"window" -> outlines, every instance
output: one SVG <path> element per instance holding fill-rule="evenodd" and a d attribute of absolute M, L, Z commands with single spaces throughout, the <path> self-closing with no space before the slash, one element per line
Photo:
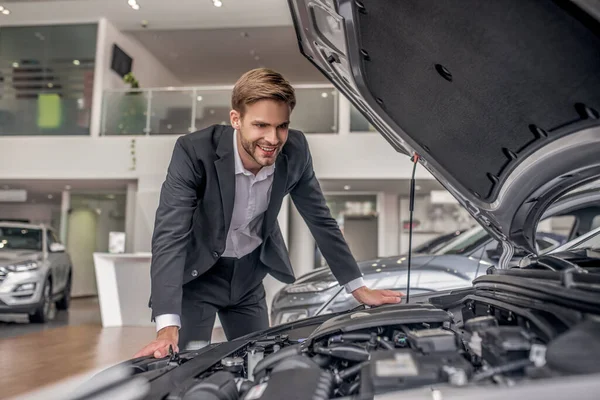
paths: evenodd
<path fill-rule="evenodd" d="M 537 229 L 537 238 L 550 239 L 556 241 L 562 244 L 566 242 L 574 228 L 577 221 L 576 217 L 572 215 L 566 215 L 562 216 L 557 216 L 548 218 L 540 222 Z"/>
<path fill-rule="evenodd" d="M 600 215 L 596 215 L 592 221 L 591 228 L 590 230 L 593 230 L 598 228 L 599 226 L 600 228 Z"/>
<path fill-rule="evenodd" d="M 20 227 L 0 227 L 0 251 L 21 250 L 25 250 L 42 251 L 42 231 L 38 229 L 31 229 Z"/>
<path fill-rule="evenodd" d="M 435 255 L 453 254 L 462 255 L 467 254 L 475 250 L 488 241 L 490 237 L 484 229 L 480 227 L 476 227 L 458 236 L 440 248 L 434 249 Z"/>

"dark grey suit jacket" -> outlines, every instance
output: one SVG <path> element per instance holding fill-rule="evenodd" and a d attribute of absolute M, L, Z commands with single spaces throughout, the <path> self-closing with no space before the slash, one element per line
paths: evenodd
<path fill-rule="evenodd" d="M 233 139 L 234 129 L 229 126 L 215 125 L 203 130 L 180 137 L 177 141 L 161 192 L 152 241 L 151 286 L 152 319 L 161 314 L 181 314 L 182 285 L 196 278 L 201 279 L 202 274 L 214 265 L 225 250 L 227 235 L 233 212 L 235 189 L 235 172 Z M 286 283 L 292 283 L 295 279 L 293 271 L 277 219 L 284 196 L 289 193 L 298 210 L 303 217 L 339 283 L 344 284 L 361 276 L 360 270 L 327 206 L 319 184 L 313 170 L 312 160 L 307 141 L 303 133 L 290 129 L 288 139 L 276 161 L 270 200 L 263 222 L 260 261 L 272 277 Z"/>

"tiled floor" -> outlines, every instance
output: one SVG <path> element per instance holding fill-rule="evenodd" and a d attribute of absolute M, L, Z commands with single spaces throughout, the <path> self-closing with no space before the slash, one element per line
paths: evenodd
<path fill-rule="evenodd" d="M 3 316 L 0 322 L 0 399 L 23 394 L 86 372 L 107 367 L 131 358 L 134 353 L 155 337 L 155 329 L 151 327 L 102 328 L 97 298 L 73 300 L 70 312 L 60 313 L 52 323 L 45 325 L 28 324 L 24 318 Z M 222 331 L 216 331 L 213 337 L 213 341 L 223 341 Z"/>

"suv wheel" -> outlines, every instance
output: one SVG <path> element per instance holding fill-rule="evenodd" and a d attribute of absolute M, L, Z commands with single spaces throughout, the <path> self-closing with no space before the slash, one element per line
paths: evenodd
<path fill-rule="evenodd" d="M 72 280 L 71 275 L 70 273 L 62 294 L 60 299 L 56 303 L 56 308 L 59 310 L 68 310 L 70 305 L 71 295 L 71 286 Z"/>
<path fill-rule="evenodd" d="M 52 284 L 50 280 L 46 280 L 42 292 L 42 299 L 40 304 L 33 314 L 29 316 L 30 322 L 39 323 L 44 323 L 50 321 L 55 318 L 56 311 L 55 304 L 52 300 Z"/>

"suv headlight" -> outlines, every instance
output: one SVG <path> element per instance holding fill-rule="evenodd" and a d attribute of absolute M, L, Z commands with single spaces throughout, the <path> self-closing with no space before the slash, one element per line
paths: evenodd
<path fill-rule="evenodd" d="M 24 272 L 38 269 L 38 263 L 34 261 L 26 261 L 28 262 L 24 262 L 7 266 L 8 267 L 5 267 L 7 271 L 12 272 Z"/>
<path fill-rule="evenodd" d="M 322 282 L 313 282 L 288 286 L 284 289 L 286 293 L 302 293 L 319 292 L 324 291 L 333 287 L 337 286 L 337 282 L 331 281 L 326 281 Z"/>

